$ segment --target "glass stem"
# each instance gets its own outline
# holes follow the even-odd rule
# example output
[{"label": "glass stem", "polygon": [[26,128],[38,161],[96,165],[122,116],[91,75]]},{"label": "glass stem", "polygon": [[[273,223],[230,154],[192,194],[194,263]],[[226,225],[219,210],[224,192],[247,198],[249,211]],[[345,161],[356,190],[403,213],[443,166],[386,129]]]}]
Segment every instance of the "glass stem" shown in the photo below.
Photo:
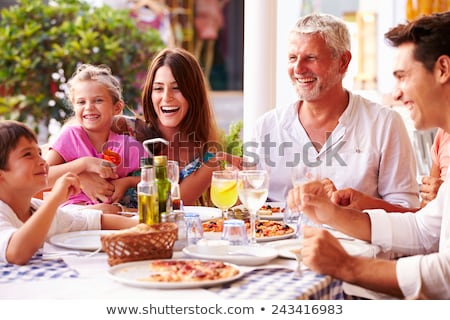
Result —
[{"label": "glass stem", "polygon": [[256,238],[256,212],[250,212],[250,235],[251,233],[250,243],[251,245],[255,245],[257,243]]},{"label": "glass stem", "polygon": [[222,214],[222,220],[225,221],[227,216],[227,209],[223,209],[221,210]]}]

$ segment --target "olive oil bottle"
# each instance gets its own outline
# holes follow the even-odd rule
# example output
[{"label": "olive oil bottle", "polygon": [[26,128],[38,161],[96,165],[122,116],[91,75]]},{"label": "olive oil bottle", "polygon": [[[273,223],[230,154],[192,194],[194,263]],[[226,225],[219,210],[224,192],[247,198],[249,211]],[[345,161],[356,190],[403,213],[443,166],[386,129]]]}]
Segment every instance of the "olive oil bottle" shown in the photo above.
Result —
[{"label": "olive oil bottle", "polygon": [[155,180],[158,192],[159,210],[159,215],[163,221],[168,213],[170,213],[171,203],[171,183],[167,175],[167,156],[158,155],[160,156],[154,156],[153,160],[153,164],[155,169],[155,175],[156,179]]},{"label": "olive oil bottle", "polygon": [[138,204],[139,222],[144,223],[148,225],[156,224],[161,222],[161,218],[159,212],[158,192],[157,187],[155,181],[155,170],[153,166],[146,165],[141,168],[141,181],[137,184]]}]

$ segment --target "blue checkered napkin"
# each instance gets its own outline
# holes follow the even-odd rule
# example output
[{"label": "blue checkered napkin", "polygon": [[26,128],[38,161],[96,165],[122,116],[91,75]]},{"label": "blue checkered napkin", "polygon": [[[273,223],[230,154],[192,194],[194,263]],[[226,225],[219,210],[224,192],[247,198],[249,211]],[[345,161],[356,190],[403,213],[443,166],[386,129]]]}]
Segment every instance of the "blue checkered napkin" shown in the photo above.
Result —
[{"label": "blue checkered napkin", "polygon": [[0,283],[13,282],[11,281],[21,280],[26,281],[44,279],[67,278],[74,278],[78,277],[78,273],[76,270],[69,268],[67,264],[62,259],[52,260],[44,260],[41,253],[37,253],[29,262],[27,265],[18,265],[7,263],[0,263]]},{"label": "blue checkered napkin", "polygon": [[256,299],[279,300],[306,299],[344,299],[342,282],[334,279],[328,276],[320,275],[308,270],[303,271],[302,277],[295,276],[291,269],[259,269],[249,272],[242,278],[231,283],[226,283],[219,287],[213,287],[208,289],[225,299]]}]

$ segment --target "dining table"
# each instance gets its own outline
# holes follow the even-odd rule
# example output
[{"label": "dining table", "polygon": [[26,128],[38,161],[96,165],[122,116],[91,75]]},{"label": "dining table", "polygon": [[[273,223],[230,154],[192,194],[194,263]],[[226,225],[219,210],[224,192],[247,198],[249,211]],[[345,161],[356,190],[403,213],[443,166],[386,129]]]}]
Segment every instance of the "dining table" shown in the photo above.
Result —
[{"label": "dining table", "polygon": [[[303,265],[301,275],[297,275],[294,271],[297,265],[297,261],[278,256],[265,263],[257,265],[238,265],[241,275],[236,279],[230,282],[225,282],[215,285],[203,287],[200,283],[194,287],[190,286],[185,288],[169,289],[129,285],[113,277],[110,271],[113,267],[108,264],[108,255],[103,251],[96,252],[68,249],[46,242],[43,247],[31,260],[27,265],[22,266],[5,263],[0,263],[0,299],[134,299],[138,297],[142,299],[183,299],[190,300],[194,299],[225,300],[235,299],[270,300],[318,299],[334,300],[345,299],[344,282],[327,275],[318,274]],[[364,246],[366,254],[373,257],[380,251],[376,246],[357,240],[350,240]],[[179,247],[173,252],[172,259],[187,259],[192,258]],[[286,239],[259,243],[260,246],[276,247]]]}]

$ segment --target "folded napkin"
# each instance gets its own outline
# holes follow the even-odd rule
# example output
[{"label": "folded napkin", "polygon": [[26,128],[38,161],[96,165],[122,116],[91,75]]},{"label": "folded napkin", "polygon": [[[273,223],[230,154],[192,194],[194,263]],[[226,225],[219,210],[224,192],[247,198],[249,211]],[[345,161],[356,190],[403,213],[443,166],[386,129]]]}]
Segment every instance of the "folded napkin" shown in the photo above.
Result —
[{"label": "folded napkin", "polygon": [[78,272],[75,270],[70,268],[62,259],[48,260],[43,259],[42,253],[39,252],[34,256],[31,259],[26,265],[18,265],[7,263],[0,263],[0,283],[5,283],[19,280],[26,281],[44,279],[69,278],[74,278],[78,277]]},{"label": "folded napkin", "polygon": [[342,282],[331,277],[317,274],[310,270],[304,270],[301,277],[295,276],[292,270],[283,268],[272,268],[268,269],[255,269],[245,274],[242,278],[231,283],[224,284],[219,287],[213,287],[208,289],[225,299],[264,299],[275,300],[310,299],[344,299],[344,295],[342,286]]}]

